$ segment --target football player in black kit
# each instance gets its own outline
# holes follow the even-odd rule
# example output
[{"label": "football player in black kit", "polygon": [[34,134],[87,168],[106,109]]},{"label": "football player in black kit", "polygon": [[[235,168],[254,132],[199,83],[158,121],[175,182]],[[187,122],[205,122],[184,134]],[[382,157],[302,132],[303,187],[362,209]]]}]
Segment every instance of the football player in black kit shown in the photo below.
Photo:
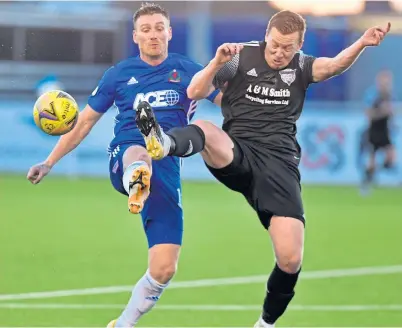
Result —
[{"label": "football player in black kit", "polygon": [[367,91],[366,96],[367,109],[366,112],[369,122],[367,133],[367,137],[369,152],[369,163],[365,171],[365,175],[362,187],[362,191],[364,194],[368,192],[368,189],[373,180],[376,169],[376,155],[379,150],[385,150],[385,160],[383,166],[384,169],[390,169],[394,167],[396,156],[395,150],[390,138],[390,121],[393,115],[392,106],[392,74],[388,71],[380,71],[377,76],[375,88],[371,88]]},{"label": "football player in black kit", "polygon": [[347,70],[367,46],[378,46],[390,29],[390,25],[370,28],[356,42],[333,58],[317,58],[301,53],[306,27],[305,21],[299,14],[289,11],[282,11],[272,16],[268,24],[264,41],[239,44],[223,44],[217,50],[215,56],[204,69],[194,76],[187,90],[188,97],[196,100],[203,99],[215,88],[221,88],[223,92],[221,104],[224,121],[222,129],[206,121],[198,120],[184,128],[174,128],[166,133],[159,128],[150,104],[142,102],[136,110],[136,122],[144,137],[148,152],[155,159],[171,156],[187,157],[200,152],[207,166],[216,179],[232,190],[242,193],[257,214],[262,225],[269,231],[276,258],[276,264],[267,282],[267,287],[261,315],[254,327],[271,327],[284,312],[294,295],[294,290],[301,268],[304,240],[304,213],[301,196],[300,176],[298,168],[301,152],[296,139],[296,122],[301,113],[307,87],[312,83],[326,80]]}]

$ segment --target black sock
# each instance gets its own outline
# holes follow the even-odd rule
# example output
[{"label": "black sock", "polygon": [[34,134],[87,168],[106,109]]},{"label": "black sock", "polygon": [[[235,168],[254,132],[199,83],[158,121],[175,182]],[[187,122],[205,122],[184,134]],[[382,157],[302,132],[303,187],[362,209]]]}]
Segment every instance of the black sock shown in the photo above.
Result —
[{"label": "black sock", "polygon": [[394,170],[396,169],[396,165],[395,167],[392,161],[388,161],[386,160],[383,165],[383,168],[387,170]]},{"label": "black sock", "polygon": [[264,301],[262,318],[266,323],[270,324],[274,324],[279,317],[284,313],[288,305],[294,296],[294,288],[298,279],[299,274],[301,270],[296,273],[292,274],[287,273],[283,271],[276,265],[268,280],[267,285],[267,293]]},{"label": "black sock", "polygon": [[371,183],[373,179],[375,170],[374,168],[367,168],[365,174],[365,181],[363,182],[367,183]]},{"label": "black sock", "polygon": [[204,149],[205,143],[205,135],[202,129],[196,125],[191,124],[187,126],[182,128],[174,128],[170,130],[166,133],[171,138],[172,142],[169,153],[169,155],[181,157],[188,157],[200,152]]}]

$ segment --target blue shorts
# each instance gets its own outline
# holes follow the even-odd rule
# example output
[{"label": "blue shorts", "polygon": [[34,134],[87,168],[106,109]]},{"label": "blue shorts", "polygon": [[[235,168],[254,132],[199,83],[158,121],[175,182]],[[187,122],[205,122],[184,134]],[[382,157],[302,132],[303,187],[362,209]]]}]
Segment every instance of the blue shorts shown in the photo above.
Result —
[{"label": "blue shorts", "polygon": [[[141,213],[143,225],[147,238],[149,248],[157,244],[172,244],[181,245],[183,233],[183,212],[181,202],[180,159],[173,157],[167,157],[158,161],[153,161],[152,166],[152,175],[151,180],[150,195],[146,201],[143,209]],[[111,183],[116,190],[121,193],[127,195],[122,182],[123,173],[123,155],[127,148],[135,144],[126,144],[115,147],[110,154],[109,170]]]}]

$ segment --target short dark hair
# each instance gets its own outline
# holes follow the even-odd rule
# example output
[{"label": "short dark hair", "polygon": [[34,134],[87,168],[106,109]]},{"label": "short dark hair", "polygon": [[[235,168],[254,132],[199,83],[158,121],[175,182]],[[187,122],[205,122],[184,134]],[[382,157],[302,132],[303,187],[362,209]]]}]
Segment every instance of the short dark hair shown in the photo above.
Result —
[{"label": "short dark hair", "polygon": [[267,33],[274,27],[281,33],[287,35],[285,34],[290,34],[295,32],[299,32],[300,36],[300,41],[303,41],[306,28],[306,22],[304,18],[300,15],[294,12],[288,10],[284,10],[279,12],[272,16],[268,24]]},{"label": "short dark hair", "polygon": [[170,18],[168,13],[166,9],[165,9],[159,5],[154,3],[150,3],[146,2],[147,3],[142,3],[141,7],[134,13],[133,18],[133,25],[135,29],[136,20],[137,21],[139,17],[146,15],[160,14],[164,16],[170,22]]}]

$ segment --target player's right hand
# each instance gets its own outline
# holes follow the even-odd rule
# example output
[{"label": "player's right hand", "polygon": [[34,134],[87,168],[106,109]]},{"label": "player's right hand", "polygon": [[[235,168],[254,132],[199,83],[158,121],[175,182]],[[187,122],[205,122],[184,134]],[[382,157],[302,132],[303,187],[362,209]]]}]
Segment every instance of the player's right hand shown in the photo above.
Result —
[{"label": "player's right hand", "polygon": [[383,27],[379,26],[377,26],[370,28],[365,32],[361,38],[360,38],[363,43],[364,46],[378,46],[389,32],[391,28],[391,24],[392,23],[388,22],[387,26]]},{"label": "player's right hand", "polygon": [[31,167],[27,175],[27,179],[33,184],[37,184],[50,172],[51,168],[50,166],[44,163],[40,163]]},{"label": "player's right hand", "polygon": [[230,61],[235,55],[240,53],[244,46],[240,44],[236,43],[224,43],[217,49],[215,57],[215,61],[218,65],[222,65]]}]

